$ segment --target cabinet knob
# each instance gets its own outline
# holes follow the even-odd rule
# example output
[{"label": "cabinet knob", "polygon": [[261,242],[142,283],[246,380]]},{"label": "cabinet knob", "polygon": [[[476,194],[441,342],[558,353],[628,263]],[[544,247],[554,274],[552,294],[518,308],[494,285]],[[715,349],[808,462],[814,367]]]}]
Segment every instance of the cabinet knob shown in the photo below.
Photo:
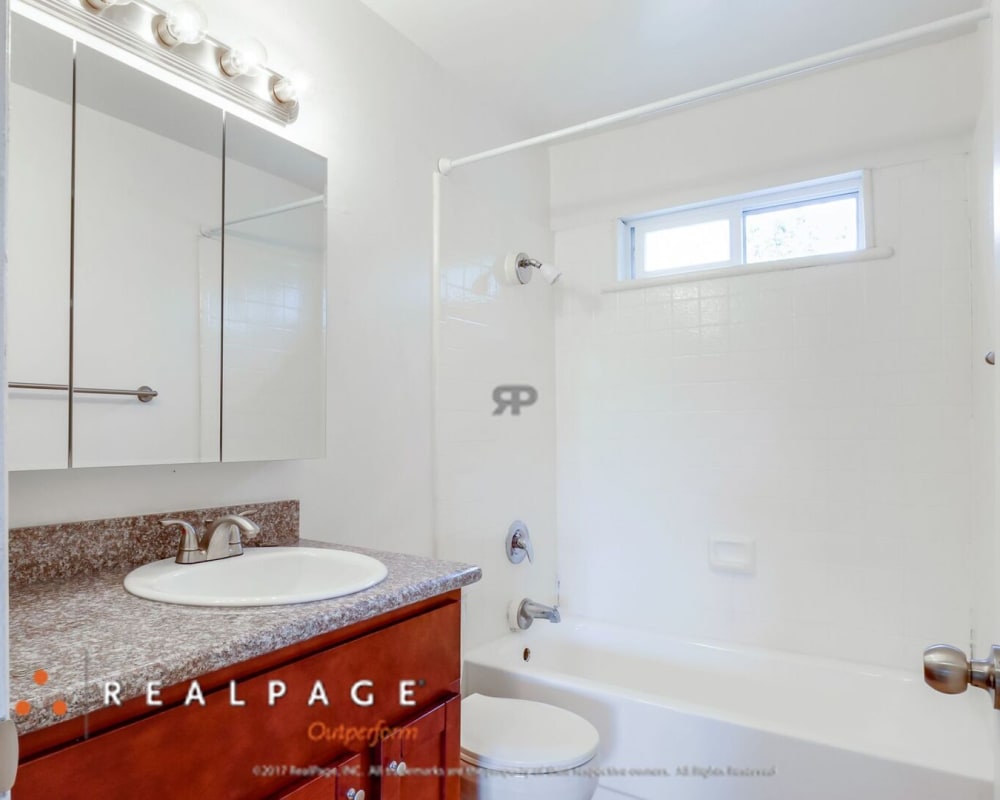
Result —
[{"label": "cabinet knob", "polygon": [[390,774],[398,776],[404,775],[407,767],[405,761],[400,761],[398,762],[394,760],[389,763],[387,770]]},{"label": "cabinet knob", "polygon": [[352,788],[347,790],[346,795],[347,800],[365,800],[366,794],[364,790],[357,790]]}]

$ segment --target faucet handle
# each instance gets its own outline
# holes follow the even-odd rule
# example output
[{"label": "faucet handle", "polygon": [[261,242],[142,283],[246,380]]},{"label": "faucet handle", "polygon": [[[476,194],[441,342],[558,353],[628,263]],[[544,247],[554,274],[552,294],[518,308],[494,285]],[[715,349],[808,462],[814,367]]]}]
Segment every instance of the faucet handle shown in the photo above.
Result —
[{"label": "faucet handle", "polygon": [[[251,517],[258,513],[258,508],[250,508],[231,514],[227,514],[222,516],[230,516]],[[215,519],[209,518],[203,520],[203,523],[206,527],[212,525],[215,521]]]},{"label": "faucet handle", "polygon": [[[242,538],[253,539],[261,532],[260,526],[252,520],[247,520],[250,528],[242,528],[236,525],[232,526],[230,532],[230,544],[241,544]],[[246,514],[240,514],[234,515],[245,518],[249,515],[256,513],[254,509]]]},{"label": "faucet handle", "polygon": [[160,524],[166,527],[174,525],[182,526],[183,530],[178,546],[176,559],[178,563],[189,563],[191,559],[190,553],[200,551],[200,547],[197,533],[193,525],[184,520],[172,518],[160,520]]},{"label": "faucet handle", "polygon": [[529,562],[533,562],[534,553],[529,531],[527,525],[520,520],[516,520],[509,526],[505,544],[505,548],[509,562],[519,565],[526,556]]},{"label": "faucet handle", "polygon": [[[243,555],[243,537],[251,539],[257,536],[261,531],[260,526],[242,514],[229,513],[207,523],[207,536],[210,561],[215,547],[216,533],[220,528],[228,528],[227,548],[229,556]],[[255,510],[251,509],[246,512],[251,515]]]}]

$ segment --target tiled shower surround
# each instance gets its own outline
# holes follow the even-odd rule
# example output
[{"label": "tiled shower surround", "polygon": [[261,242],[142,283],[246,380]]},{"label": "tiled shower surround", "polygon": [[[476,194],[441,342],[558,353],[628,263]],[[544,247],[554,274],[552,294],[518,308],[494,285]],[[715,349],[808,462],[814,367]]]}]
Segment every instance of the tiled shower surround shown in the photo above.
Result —
[{"label": "tiled shower surround", "polygon": [[[968,158],[957,154],[872,171],[877,244],[895,248],[894,258],[600,294],[616,246],[608,225],[575,228],[557,234],[557,262],[578,267],[567,279],[590,290],[563,293],[557,333],[560,561],[563,601],[570,612],[614,621],[673,635],[722,640],[912,668],[930,641],[968,643],[972,617],[970,550],[974,526],[971,469],[972,370]],[[758,564],[754,575],[727,574],[709,568],[708,549],[711,537],[755,540]],[[607,581],[602,576],[626,574],[629,581]]]}]

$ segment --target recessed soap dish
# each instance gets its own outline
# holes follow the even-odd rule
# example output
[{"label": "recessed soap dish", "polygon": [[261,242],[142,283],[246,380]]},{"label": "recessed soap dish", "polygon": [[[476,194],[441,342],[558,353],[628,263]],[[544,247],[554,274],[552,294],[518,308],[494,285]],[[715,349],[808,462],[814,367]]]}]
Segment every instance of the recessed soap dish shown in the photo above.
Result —
[{"label": "recessed soap dish", "polygon": [[710,537],[709,542],[709,563],[712,570],[741,574],[754,574],[756,570],[756,542],[752,539],[737,537]]}]

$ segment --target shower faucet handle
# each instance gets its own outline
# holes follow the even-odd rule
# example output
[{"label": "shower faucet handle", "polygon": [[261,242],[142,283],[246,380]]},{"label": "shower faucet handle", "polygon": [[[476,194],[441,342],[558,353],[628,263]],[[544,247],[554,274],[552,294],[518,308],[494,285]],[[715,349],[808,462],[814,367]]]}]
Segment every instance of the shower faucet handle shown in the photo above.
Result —
[{"label": "shower faucet handle", "polygon": [[520,564],[526,556],[529,562],[533,562],[533,548],[527,524],[519,520],[515,520],[509,527],[505,544],[507,556],[510,562],[514,564]]},{"label": "shower faucet handle", "polygon": [[939,644],[925,649],[923,658],[925,682],[934,690],[947,694],[961,694],[971,685],[989,691],[994,701],[994,709],[1000,709],[1000,696],[997,692],[997,677],[1000,672],[1000,647],[994,645],[988,658],[970,661],[962,650],[951,645]]}]

